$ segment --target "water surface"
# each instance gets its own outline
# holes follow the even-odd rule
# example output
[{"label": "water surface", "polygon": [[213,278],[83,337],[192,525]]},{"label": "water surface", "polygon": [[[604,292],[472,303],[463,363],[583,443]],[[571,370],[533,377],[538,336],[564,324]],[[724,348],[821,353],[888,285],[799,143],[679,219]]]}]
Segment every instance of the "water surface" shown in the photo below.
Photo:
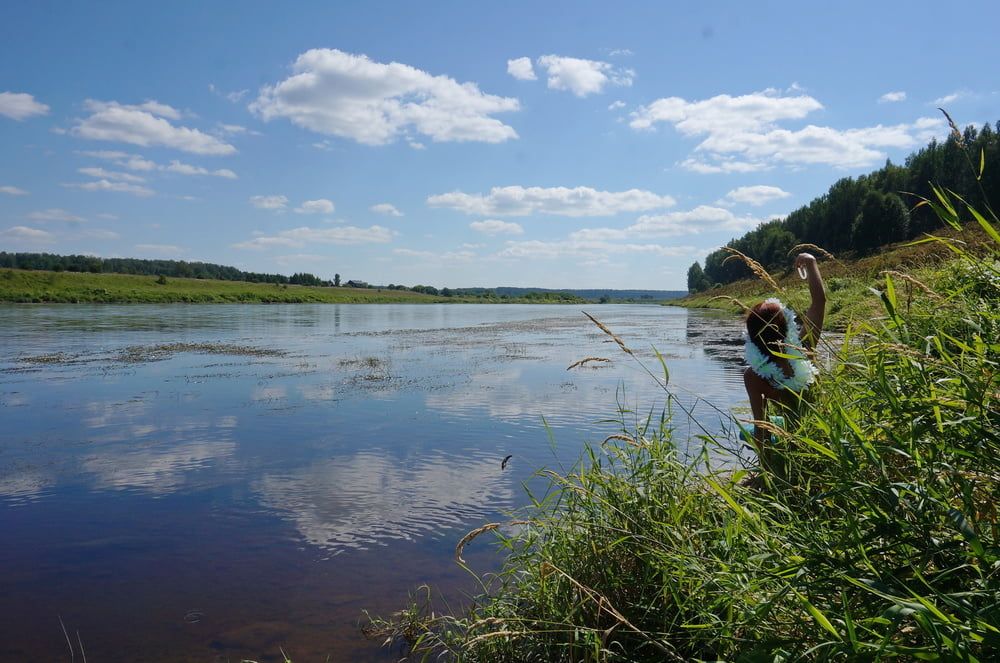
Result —
[{"label": "water surface", "polygon": [[[517,305],[252,305],[32,306],[0,306],[0,532],[0,661],[70,660],[60,617],[80,654],[76,631],[91,661],[277,661],[280,647],[295,661],[392,661],[392,656],[360,638],[358,624],[362,609],[389,612],[404,604],[408,591],[425,582],[456,594],[472,588],[451,559],[455,543],[465,532],[526,502],[522,486],[538,468],[573,464],[585,442],[599,442],[620,428],[613,420],[620,406],[640,417],[662,410],[666,395],[640,366],[573,306]],[[654,373],[662,373],[652,348],[664,355],[679,404],[693,410],[703,427],[723,431],[729,410],[743,406],[738,319],[716,313],[655,306],[584,306],[619,336]],[[471,566],[484,569],[497,562],[484,536],[464,553]],[[681,440],[702,431],[680,415],[674,420]],[[611,359],[568,370],[569,365],[588,356]]]}]

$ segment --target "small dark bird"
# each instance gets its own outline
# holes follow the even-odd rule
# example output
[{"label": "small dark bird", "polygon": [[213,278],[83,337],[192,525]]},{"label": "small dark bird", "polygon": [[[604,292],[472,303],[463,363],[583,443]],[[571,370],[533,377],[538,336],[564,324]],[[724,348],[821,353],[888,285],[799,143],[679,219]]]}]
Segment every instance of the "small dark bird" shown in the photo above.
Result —
[{"label": "small dark bird", "polygon": [[512,457],[512,453],[511,455],[507,455],[502,461],[501,466],[501,470],[505,469],[508,462]]}]

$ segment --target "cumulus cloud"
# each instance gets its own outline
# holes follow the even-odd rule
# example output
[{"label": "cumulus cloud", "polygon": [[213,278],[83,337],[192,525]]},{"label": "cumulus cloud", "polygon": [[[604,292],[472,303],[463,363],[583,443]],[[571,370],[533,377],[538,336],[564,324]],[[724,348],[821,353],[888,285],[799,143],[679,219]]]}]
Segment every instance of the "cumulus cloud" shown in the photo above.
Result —
[{"label": "cumulus cloud", "polygon": [[143,186],[122,181],[113,181],[106,179],[100,179],[98,180],[81,183],[62,183],[64,187],[93,192],[101,192],[103,191],[127,193],[141,197],[145,197],[153,195],[155,191]]},{"label": "cumulus cloud", "polygon": [[289,199],[283,195],[256,195],[250,197],[249,202],[255,207],[259,209],[282,210],[286,208]]},{"label": "cumulus cloud", "polygon": [[151,171],[158,168],[157,164],[140,156],[119,151],[99,150],[97,151],[80,151],[79,154],[90,157],[110,161],[116,165],[132,170],[141,171]]},{"label": "cumulus cloud", "polygon": [[522,57],[514,59],[507,60],[507,73],[517,80],[527,80],[532,81],[537,79],[536,75],[533,68],[530,57]]},{"label": "cumulus cloud", "polygon": [[608,110],[611,111],[617,110],[625,107],[626,106],[625,102],[620,100],[616,100],[616,101],[612,103],[608,106]]},{"label": "cumulus cloud", "polygon": [[114,101],[108,102],[88,100],[83,103],[90,116],[79,121],[70,131],[74,136],[96,140],[123,142],[145,147],[160,146],[203,155],[226,155],[236,153],[236,148],[215,137],[195,129],[171,124],[170,120],[178,120],[181,116],[180,112],[167,105],[154,101],[149,101],[136,105],[125,105]]},{"label": "cumulus cloud", "polygon": [[332,214],[335,208],[334,203],[328,199],[306,200],[299,207],[294,210],[296,213],[305,214]]},{"label": "cumulus cloud", "polygon": [[769,202],[790,197],[792,195],[778,187],[765,185],[757,185],[753,186],[744,186],[734,189],[727,193],[724,199],[727,203],[746,204],[754,206],[760,206]]},{"label": "cumulus cloud", "polygon": [[517,138],[516,130],[494,118],[493,114],[519,110],[518,100],[483,93],[475,83],[460,83],[444,75],[433,75],[409,65],[394,62],[387,64],[372,61],[367,56],[347,53],[334,49],[313,49],[301,54],[292,66],[292,75],[279,83],[263,87],[249,109],[266,121],[287,117],[293,124],[318,133],[343,137],[368,145],[384,145],[412,132],[427,136],[436,142],[471,141],[495,143]]},{"label": "cumulus cloud", "polygon": [[393,254],[399,256],[415,258],[440,264],[468,263],[477,258],[477,254],[469,250],[438,252],[415,250],[403,248],[393,249]]},{"label": "cumulus cloud", "polygon": [[161,167],[164,171],[185,175],[193,176],[195,175],[220,177],[228,179],[238,179],[237,175],[231,170],[227,169],[223,169],[209,170],[203,167],[195,166],[183,163],[173,159],[168,166]]},{"label": "cumulus cloud", "polygon": [[47,105],[36,101],[32,95],[25,93],[15,93],[7,91],[0,93],[0,115],[19,121],[23,120],[30,117],[49,114],[50,109]]},{"label": "cumulus cloud", "polygon": [[123,172],[111,171],[98,167],[87,167],[83,168],[79,168],[78,172],[85,175],[93,177],[139,183],[144,182],[146,180],[142,177]]},{"label": "cumulus cloud", "polygon": [[389,203],[380,203],[370,207],[370,210],[374,212],[390,216],[399,217],[403,216],[403,213],[398,210],[395,206]]},{"label": "cumulus cloud", "polygon": [[490,235],[507,234],[519,235],[524,233],[523,227],[520,224],[511,222],[506,222],[498,220],[484,220],[470,223],[470,228],[479,232]]},{"label": "cumulus cloud", "polygon": [[573,217],[596,216],[609,216],[624,212],[646,211],[674,206],[675,200],[671,197],[637,189],[618,192],[600,191],[587,187],[568,188],[564,187],[543,188],[539,187],[508,186],[492,188],[488,194],[469,194],[459,191],[427,197],[427,204],[433,207],[443,207],[481,216],[524,216],[537,213]]},{"label": "cumulus cloud", "polygon": [[596,259],[612,254],[644,254],[665,257],[690,256],[696,253],[696,248],[688,246],[667,246],[656,244],[616,243],[600,240],[581,238],[570,238],[566,240],[554,241],[544,241],[536,240],[508,242],[506,247],[496,255],[501,258],[555,259],[565,257],[575,257],[587,259]]},{"label": "cumulus cloud", "polygon": [[59,208],[50,208],[45,210],[35,211],[25,216],[30,220],[43,223],[50,222],[81,223],[85,221],[84,218]]},{"label": "cumulus cloud", "polygon": [[316,244],[328,244],[351,245],[371,243],[385,243],[391,241],[394,234],[390,229],[375,225],[368,228],[360,228],[352,226],[341,226],[330,228],[320,228],[302,227],[279,232],[276,236],[259,235],[250,240],[232,245],[234,248],[259,250],[276,247],[286,247],[299,248]]},{"label": "cumulus cloud", "polygon": [[879,103],[892,103],[906,101],[907,95],[905,91],[891,91],[880,96],[878,100]]},{"label": "cumulus cloud", "polygon": [[569,235],[571,240],[583,242],[588,241],[601,242],[692,235],[710,231],[744,232],[754,228],[761,223],[761,219],[750,216],[737,216],[731,210],[714,206],[702,205],[690,210],[671,212],[655,215],[642,215],[633,224],[623,228],[587,228],[575,231]]},{"label": "cumulus cloud", "polygon": [[43,230],[22,226],[13,226],[13,227],[0,231],[0,238],[19,243],[49,243],[55,240],[55,236],[51,233]]},{"label": "cumulus cloud", "polygon": [[913,123],[842,130],[812,125],[794,130],[779,128],[778,122],[801,119],[824,107],[816,99],[804,94],[789,96],[773,89],[737,97],[721,95],[704,100],[691,102],[678,97],[662,98],[631,113],[630,127],[639,130],[651,130],[660,122],[672,124],[681,135],[705,137],[695,149],[699,156],[681,164],[694,172],[743,172],[766,169],[772,161],[796,164],[825,164],[843,168],[855,168],[874,164],[886,158],[884,148],[909,149],[927,140],[942,128],[943,122],[933,118],[920,118]]},{"label": "cumulus cloud", "polygon": [[938,106],[946,105],[952,103],[962,97],[964,95],[960,92],[957,91],[952,93],[935,99],[932,103]]},{"label": "cumulus cloud", "polygon": [[538,65],[546,70],[548,88],[569,91],[579,97],[600,93],[609,85],[624,86],[631,86],[635,75],[634,70],[617,68],[607,62],[553,55],[546,55],[538,58]]},{"label": "cumulus cloud", "polygon": [[14,186],[0,186],[0,193],[13,196],[21,196],[28,195],[27,191]]}]

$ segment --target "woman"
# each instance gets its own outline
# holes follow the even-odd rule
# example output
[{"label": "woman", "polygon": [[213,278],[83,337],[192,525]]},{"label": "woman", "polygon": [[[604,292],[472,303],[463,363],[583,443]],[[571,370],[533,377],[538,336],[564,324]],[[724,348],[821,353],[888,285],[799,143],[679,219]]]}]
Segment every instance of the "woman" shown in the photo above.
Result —
[{"label": "woman", "polygon": [[[807,355],[817,345],[825,316],[826,299],[823,283],[815,257],[807,253],[801,253],[795,258],[794,267],[807,275],[811,304],[803,319],[796,320],[794,313],[777,299],[769,299],[755,306],[749,311],[746,321],[746,359],[748,366],[744,372],[744,381],[754,420],[758,422],[768,422],[779,427],[784,425],[784,417],[780,414],[767,415],[769,403],[773,403],[779,412],[794,408],[804,390],[814,379],[816,370]],[[767,443],[772,439],[765,427],[754,425],[751,436],[763,468],[779,470],[777,457]]]}]

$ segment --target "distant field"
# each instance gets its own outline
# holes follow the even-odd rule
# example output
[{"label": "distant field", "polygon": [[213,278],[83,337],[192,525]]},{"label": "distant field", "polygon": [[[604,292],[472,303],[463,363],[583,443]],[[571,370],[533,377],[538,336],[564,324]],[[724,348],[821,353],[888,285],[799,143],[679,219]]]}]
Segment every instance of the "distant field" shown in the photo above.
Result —
[{"label": "distant field", "polygon": [[159,284],[157,276],[37,271],[0,269],[0,302],[11,303],[322,303],[425,303],[467,301],[463,298],[434,296],[406,291],[267,284],[201,279],[167,278],[165,284]]}]

